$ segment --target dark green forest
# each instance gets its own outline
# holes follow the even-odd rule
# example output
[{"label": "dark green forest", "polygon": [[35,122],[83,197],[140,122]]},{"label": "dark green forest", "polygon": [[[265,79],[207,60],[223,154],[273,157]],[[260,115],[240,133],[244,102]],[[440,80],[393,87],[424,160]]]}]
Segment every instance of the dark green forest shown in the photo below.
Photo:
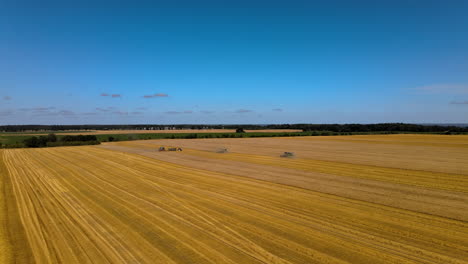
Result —
[{"label": "dark green forest", "polygon": [[43,131],[67,131],[104,130],[158,130],[201,129],[237,129],[241,127],[248,130],[269,129],[299,129],[305,131],[321,131],[344,132],[440,132],[467,133],[468,127],[449,125],[428,125],[401,123],[381,123],[377,124],[276,124],[266,125],[246,124],[220,125],[182,124],[174,125],[148,124],[126,125],[12,125],[0,126],[0,132],[23,132],[34,131],[38,132]]},{"label": "dark green forest", "polygon": [[23,143],[24,147],[34,148],[43,147],[71,146],[86,145],[93,145],[100,144],[96,136],[92,135],[77,135],[75,136],[69,135],[58,137],[53,133],[46,136],[40,136],[38,137],[34,136],[24,139],[22,143]]}]

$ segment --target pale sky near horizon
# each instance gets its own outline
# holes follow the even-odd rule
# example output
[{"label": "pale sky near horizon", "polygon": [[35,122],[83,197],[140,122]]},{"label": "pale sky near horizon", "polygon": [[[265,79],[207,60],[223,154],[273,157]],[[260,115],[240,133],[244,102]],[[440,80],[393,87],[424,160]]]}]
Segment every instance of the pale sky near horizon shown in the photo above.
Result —
[{"label": "pale sky near horizon", "polygon": [[199,123],[203,124],[262,123],[352,123],[401,122],[420,123],[468,123],[468,1],[243,1],[48,1],[0,0],[0,124],[74,124]]}]

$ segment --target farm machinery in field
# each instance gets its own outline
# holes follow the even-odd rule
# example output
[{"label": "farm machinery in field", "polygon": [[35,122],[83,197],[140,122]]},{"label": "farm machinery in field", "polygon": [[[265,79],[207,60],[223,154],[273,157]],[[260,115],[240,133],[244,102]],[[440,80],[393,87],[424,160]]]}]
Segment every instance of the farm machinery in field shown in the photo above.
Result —
[{"label": "farm machinery in field", "polygon": [[167,147],[167,148],[162,146],[161,147],[160,146],[158,150],[159,152],[170,151],[182,151],[182,148],[178,147]]},{"label": "farm machinery in field", "polygon": [[284,152],[284,153],[279,156],[281,157],[293,157],[296,155],[292,152]]},{"label": "farm machinery in field", "polygon": [[228,151],[228,149],[226,148],[220,148],[216,150],[216,153],[227,153]]}]

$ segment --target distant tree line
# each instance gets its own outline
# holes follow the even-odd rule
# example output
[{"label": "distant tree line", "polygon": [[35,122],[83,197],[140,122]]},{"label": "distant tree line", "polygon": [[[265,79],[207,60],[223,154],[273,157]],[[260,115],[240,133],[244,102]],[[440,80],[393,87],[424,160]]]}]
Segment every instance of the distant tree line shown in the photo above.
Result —
[{"label": "distant tree line", "polygon": [[236,129],[241,128],[250,130],[267,129],[299,129],[303,131],[321,131],[344,132],[437,132],[468,133],[468,127],[458,126],[409,124],[405,123],[382,123],[378,124],[281,124],[259,125],[253,124],[213,125],[188,124],[170,125],[147,124],[129,125],[14,125],[0,126],[0,132],[17,132],[40,131],[66,131],[105,130],[169,130],[192,129]]},{"label": "distant tree line", "polygon": [[401,123],[382,123],[380,124],[320,124],[316,125],[312,124],[297,124],[292,126],[297,129],[301,129],[304,131],[321,131],[344,132],[445,132],[443,133],[451,132],[455,133],[457,132],[464,133],[468,132],[468,127],[450,126],[428,125],[409,124]]},{"label": "distant tree line", "polygon": [[66,136],[62,136],[60,140],[64,142],[84,141],[97,141],[97,137],[94,135],[64,135]]},{"label": "distant tree line", "polygon": [[342,132],[320,131],[309,131],[307,132],[238,132],[224,133],[216,132],[208,133],[204,132],[200,133],[154,133],[124,134],[102,135],[97,136],[99,141],[104,142],[126,141],[137,140],[164,139],[186,139],[209,138],[243,138],[266,137],[285,137],[308,136],[325,136],[348,135],[382,134],[395,134],[398,132]]},{"label": "distant tree line", "polygon": [[23,141],[24,146],[29,148],[46,147],[66,146],[89,145],[93,145],[100,144],[96,136],[92,135],[76,135],[78,136],[67,135],[59,138],[54,134],[49,134],[46,136],[41,136],[37,137],[35,136],[28,138]]}]

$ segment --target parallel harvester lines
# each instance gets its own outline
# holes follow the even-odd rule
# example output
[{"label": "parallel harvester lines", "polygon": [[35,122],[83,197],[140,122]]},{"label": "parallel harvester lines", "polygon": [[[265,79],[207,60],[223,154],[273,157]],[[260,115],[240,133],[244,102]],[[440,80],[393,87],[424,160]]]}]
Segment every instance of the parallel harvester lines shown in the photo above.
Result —
[{"label": "parallel harvester lines", "polygon": [[[369,144],[356,142],[345,142],[333,139],[339,137],[307,137],[307,140],[296,140],[296,138],[253,138],[219,139],[181,140],[162,140],[144,141],[148,146],[173,145],[201,150],[214,151],[221,146],[228,148],[230,153],[255,153],[259,155],[266,155],[277,156],[284,151],[294,150],[298,157],[309,159],[377,166],[404,169],[450,173],[468,175],[468,149],[439,146],[418,146]],[[431,142],[432,136],[418,135],[416,140]],[[123,142],[108,144],[102,146],[110,146],[126,144]],[[356,136],[348,137],[348,139],[358,138]],[[463,136],[466,143],[468,136]],[[451,138],[451,136],[441,136],[445,138]]]},{"label": "parallel harvester lines", "polygon": [[[136,234],[133,234],[133,230],[125,230],[125,233],[127,241],[125,242],[134,241],[132,240],[138,241],[138,245],[140,249],[144,248],[158,254],[152,260],[158,259],[158,262],[163,263],[176,263],[149,243],[141,238],[142,237]],[[121,221],[121,219],[117,218],[111,214],[106,214],[100,211],[100,214],[105,214],[106,220],[110,222],[113,221],[113,226],[117,226],[116,222],[120,222],[118,225],[124,228],[128,228],[129,227],[124,225],[127,223]],[[101,206],[89,197],[81,197],[82,199],[87,201],[89,206],[93,208],[99,207]],[[141,256],[141,252],[133,251],[132,254],[138,255],[139,262],[144,262],[139,260],[145,259],[144,263],[145,262],[149,262],[150,259],[148,259],[145,257]],[[121,239],[119,234],[113,234],[120,239]],[[88,190],[95,191],[87,185]],[[74,195],[79,196],[79,193]],[[126,244],[127,248],[130,245]],[[98,192],[101,190],[95,190]]]},{"label": "parallel harvester lines", "polygon": [[[230,263],[271,263],[275,264],[310,263],[360,263],[364,264],[389,263],[466,264],[468,259],[468,222],[459,219],[466,219],[468,184],[467,175],[433,171],[454,171],[453,167],[436,169],[431,164],[424,172],[423,156],[413,168],[407,154],[426,147],[418,145],[421,137],[363,138],[334,139],[327,151],[325,139],[302,140],[290,139],[239,139],[169,140],[138,142],[121,142],[98,146],[5,150],[0,150],[0,179],[7,179],[14,199],[6,199],[8,208],[17,208],[19,223],[24,229],[24,238],[32,250],[31,260],[12,257],[16,263]],[[437,148],[459,160],[467,154],[463,138],[434,138]],[[286,159],[277,157],[278,149],[287,151],[299,146],[298,158]],[[184,151],[163,153],[156,151],[159,145],[183,147]],[[392,168],[380,165],[381,160],[367,156],[380,154],[391,158]],[[448,160],[447,166],[458,166],[456,161],[437,157],[429,159],[439,165]],[[319,145],[318,151],[325,150],[326,161],[318,160],[314,147]],[[355,146],[365,146],[356,156],[346,160]],[[21,234],[11,233],[12,247],[16,248]],[[228,153],[212,153],[220,145],[229,149]],[[399,159],[396,152],[406,147],[409,151]],[[364,163],[356,162],[361,156],[367,159]],[[458,145],[444,148],[444,144]],[[257,154],[248,153],[258,148]],[[0,225],[2,203],[0,198]],[[333,159],[333,152],[340,157]],[[462,171],[468,167],[460,165]]]},{"label": "parallel harvester lines", "polygon": [[293,137],[287,139],[314,140],[318,140],[322,141],[326,140],[333,141],[347,141],[359,143],[360,142],[383,142],[393,144],[398,144],[402,143],[406,144],[417,143],[424,143],[429,145],[434,144],[451,144],[463,147],[468,144],[468,139],[466,135],[429,135],[401,134],[396,135],[368,135],[344,136],[322,137]]},{"label": "parallel harvester lines", "polygon": [[[251,229],[248,231],[249,233],[253,232],[256,233],[260,231],[258,228],[254,228],[256,229]],[[242,222],[240,223],[234,223],[235,225],[239,227],[241,224],[242,226]],[[267,236],[268,238],[268,233],[265,233],[261,235],[263,237]],[[287,228],[288,227],[284,226],[280,229],[285,230],[287,230]],[[229,221],[230,223],[229,218],[224,220],[225,223]],[[271,237],[274,238],[277,240],[281,238],[277,237]],[[330,238],[327,239],[322,242],[329,241]],[[274,223],[270,222],[268,226],[269,226]],[[265,216],[264,214],[262,218],[266,217]],[[210,212],[213,213],[214,211]],[[317,257],[316,254],[315,257]],[[257,210],[258,212],[258,207]],[[296,247],[298,246],[297,244]]]},{"label": "parallel harvester lines", "polygon": [[[247,244],[248,246],[245,251],[241,249],[240,250],[249,254],[258,259],[272,263],[290,263],[273,255],[263,249],[242,235],[221,222],[206,214],[195,206],[178,198],[175,192],[169,192],[168,189],[163,188],[157,183],[142,179],[145,183],[155,185],[160,191],[164,192],[185,209],[191,212],[193,216],[203,223],[208,224],[208,226],[212,227],[214,232],[220,232],[215,235],[222,235],[219,237],[224,237],[227,235],[231,238],[229,244],[235,241],[240,245]],[[222,239],[224,242],[228,243],[228,240]],[[253,250],[248,250],[251,248]],[[187,206],[191,205],[192,207]]]},{"label": "parallel harvester lines", "polygon": [[[320,253],[316,252],[315,255],[315,257],[318,257],[318,254]],[[270,259],[269,262],[272,262]]]},{"label": "parallel harvester lines", "polygon": [[283,184],[359,200],[370,200],[376,203],[426,213],[449,217],[461,220],[468,220],[468,197],[460,192],[451,192],[438,189],[427,189],[420,187],[352,177],[292,169],[275,166],[270,166],[246,162],[217,159],[179,153],[175,155],[167,155],[148,150],[142,150],[121,146],[105,146],[104,148],[137,154],[199,169],[206,169],[206,164],[215,164],[215,166],[210,166],[210,170],[223,173],[234,174],[240,176]]},{"label": "parallel harvester lines", "polygon": [[383,136],[365,136],[360,138],[360,136],[348,137],[350,136],[336,136],[327,138],[323,137],[318,138],[316,137],[301,137],[287,138],[289,139],[313,141],[312,140],[330,141],[347,142],[361,144],[363,143],[372,144],[401,145],[406,146],[424,146],[443,147],[464,148],[468,148],[468,141],[465,136],[461,136],[463,137],[453,140],[447,140],[447,138],[439,138],[438,136],[434,136],[424,135],[423,137],[419,136],[418,138],[414,139],[414,137],[404,138],[412,135],[399,135],[396,137],[391,137],[392,136],[388,135]]},{"label": "parallel harvester lines", "polygon": [[42,232],[41,223],[38,217],[37,211],[40,207],[35,207],[33,201],[38,202],[41,200],[34,196],[34,189],[25,181],[26,177],[14,177],[20,175],[28,176],[33,172],[25,172],[23,168],[18,164],[24,164],[29,162],[21,158],[21,156],[15,155],[14,160],[21,162],[17,164],[13,164],[13,159],[10,159],[9,155],[13,155],[18,153],[8,149],[5,161],[11,177],[14,193],[16,198],[20,217],[24,226],[30,228],[25,228],[27,237],[32,249],[35,260],[39,262],[52,262],[51,254],[46,246],[47,242]]},{"label": "parallel harvester lines", "polygon": [[[196,214],[193,214],[198,218],[202,218],[205,222],[210,222],[212,226],[216,226],[219,230],[225,234],[234,234],[231,238],[235,240],[240,242],[247,243],[251,246],[250,247],[256,248],[256,251],[260,250],[260,251],[262,255],[266,255],[266,259],[260,255],[253,253],[257,258],[261,258],[265,261],[267,261],[270,263],[280,263],[280,261],[279,260],[275,260],[275,256],[272,255],[260,248],[243,236],[234,230],[228,227],[221,222],[216,220],[211,217],[209,218],[212,220],[206,220],[205,216],[206,217],[210,217],[209,216],[198,209]],[[170,195],[179,202],[181,201],[179,198],[178,200],[174,194],[175,193],[167,193]],[[189,208],[182,203],[180,204],[192,212],[194,212],[195,207],[192,209]],[[215,221],[216,225],[212,224],[211,221]],[[223,229],[219,229],[220,226],[223,226]],[[201,217],[202,213],[205,217],[202,217]],[[152,183],[145,181],[146,182],[150,184]]]},{"label": "parallel harvester lines", "polygon": [[[262,253],[259,256],[257,253],[253,253],[253,254],[256,258],[260,259],[264,258],[261,256],[265,255],[266,258],[262,260],[271,263],[288,263],[279,259],[267,252],[263,250],[253,243],[248,240],[249,239],[242,238],[242,236],[241,235],[236,233],[233,237],[230,237],[235,240],[239,238],[241,238],[242,243],[239,245],[245,244],[250,245],[250,247],[255,249],[257,251]],[[132,172],[132,168],[131,170],[130,167],[124,167],[123,169],[130,173]],[[118,188],[118,186],[116,186],[109,182],[107,182],[104,184]],[[118,166],[118,164],[113,164],[110,168],[114,168]],[[180,222],[185,220],[183,218],[179,218]],[[145,200],[141,199],[140,198],[141,202],[146,202]],[[125,193],[128,193],[124,190],[119,190]],[[138,196],[136,195],[138,194],[134,195],[129,195],[135,197]],[[164,189],[162,190],[166,193],[170,193],[164,190]],[[139,175],[135,174],[136,178]],[[163,208],[159,208],[159,209],[164,210]],[[187,222],[187,224],[192,224],[188,222]],[[191,246],[187,245],[185,245],[189,247]],[[107,162],[111,162],[109,161],[104,161]],[[168,224],[170,223],[165,223]],[[251,251],[254,252],[256,251]]]},{"label": "parallel harvester lines", "polygon": [[[137,197],[139,193],[131,194],[118,186],[112,183],[116,180],[114,177],[113,181],[109,181],[105,180],[104,179],[102,183],[108,188],[106,189],[113,188],[117,188],[112,192],[121,192],[122,194],[126,194],[133,199],[137,199],[144,204],[146,201],[142,199]],[[137,214],[141,214],[145,215],[145,218],[152,218],[152,216],[143,211],[142,211]],[[172,225],[168,222],[161,219],[157,219],[157,221],[161,221],[161,223],[163,223],[169,226],[171,226]],[[118,203],[121,205],[128,203],[128,201],[122,200]],[[108,192],[108,190],[100,189],[99,188],[98,192],[103,193]],[[186,245],[188,248],[192,248],[193,250],[193,247],[188,244],[181,242],[181,243]],[[97,168],[96,168],[91,171],[95,172],[101,170]],[[111,172],[112,168],[110,168],[111,170],[105,170],[111,174],[113,173]],[[139,208],[135,208],[133,209],[128,209],[131,210],[139,210]],[[161,207],[157,208],[164,211],[165,210]],[[191,223],[187,222],[185,223],[191,225],[193,225]],[[185,219],[181,218],[178,220],[185,221],[183,220]],[[212,251],[212,253],[216,253],[216,251]],[[90,171],[85,172],[90,174]],[[118,197],[114,198],[117,199],[121,199]],[[84,152],[83,155],[87,155]],[[114,176],[118,177],[118,174]],[[149,208],[146,205],[145,208]],[[197,244],[196,240],[194,243]],[[160,230],[164,232],[166,231],[162,230]],[[98,178],[94,179],[97,180]],[[127,205],[130,206],[131,204]],[[174,216],[173,214],[170,215]],[[175,227],[174,230],[176,230]],[[167,234],[170,235],[170,233]],[[101,166],[102,168],[102,163]],[[176,231],[179,232],[181,231]],[[205,249],[208,250],[210,249]]]},{"label": "parallel harvester lines", "polygon": [[[117,187],[110,183],[113,181],[107,182],[102,181],[104,187],[106,185],[106,189],[103,188],[90,181],[85,178],[81,177],[84,176],[90,176],[90,180],[91,179],[95,181],[97,180],[101,181],[100,180],[96,175],[80,169],[80,173],[78,174],[74,174],[75,177],[74,180],[79,180],[77,179],[81,178],[85,179],[85,181],[81,181],[76,185],[80,185],[82,184],[88,188],[95,188],[95,192],[98,193],[102,194],[106,194],[107,197],[114,202],[118,202],[114,200],[118,200],[120,206],[124,206],[125,204],[129,204],[128,201],[123,200],[119,196],[113,195],[112,194],[109,190],[110,187],[115,187],[119,192],[125,191],[117,186]],[[74,166],[69,164],[68,168],[73,168]],[[70,170],[71,175],[73,172],[73,170]],[[127,208],[131,205],[128,205],[124,207]],[[139,212],[143,214],[145,213],[143,212]],[[129,209],[127,210],[131,210],[133,209]],[[138,213],[135,215],[139,215]],[[154,247],[153,250],[155,250]],[[61,163],[56,163],[59,164]]]},{"label": "parallel harvester lines", "polygon": [[[328,161],[328,160],[304,158],[305,159],[294,159],[289,161],[294,163],[294,165],[301,165],[293,167],[298,168],[302,166],[308,166],[317,169],[323,168],[327,170],[345,168],[347,172],[354,172],[354,175],[358,175],[370,171],[375,174],[380,172],[381,176],[384,176],[388,179],[394,176],[409,174],[408,175],[421,177],[412,182],[417,182],[421,180],[427,181],[428,179],[439,180],[435,183],[445,183],[440,181],[440,179],[452,179],[453,182],[462,181],[468,184],[467,179],[464,174],[444,173],[440,173],[424,170],[425,171],[418,170],[393,168],[384,166],[368,165],[359,166],[359,164],[353,164],[349,162]],[[258,162],[262,161],[262,157],[267,157],[266,155],[254,155],[247,153],[226,153],[224,158],[228,159],[233,159],[237,158],[242,160],[242,157],[248,157],[260,159]],[[122,146],[135,147],[142,149],[150,149],[145,147],[144,143],[134,142],[122,142],[117,144]],[[196,153],[198,156],[202,155],[208,157],[213,157],[223,158],[218,154],[205,150],[204,153]],[[267,156],[271,159],[272,158],[276,160],[273,164],[279,163],[284,165],[286,161],[275,156],[275,157]],[[366,156],[371,157],[378,157],[382,153],[367,153]],[[190,153],[194,151],[186,147],[183,153]],[[271,165],[272,163],[267,160],[263,160],[266,164]],[[359,153],[355,155],[364,155]],[[464,159],[462,162],[465,163]]]},{"label": "parallel harvester lines", "polygon": [[[76,222],[79,226],[83,221],[86,226],[93,226],[96,233],[100,240],[100,243],[107,244],[108,248],[112,248],[113,255],[125,255],[125,259],[128,261],[136,262],[137,260],[132,254],[132,253],[124,250],[125,248],[120,241],[116,240],[109,232],[100,222],[99,220],[91,216],[91,215],[80,202],[80,201],[69,195],[69,191],[59,184],[57,179],[51,179],[47,181],[53,186],[58,186],[59,195],[54,195],[57,202],[64,208],[72,208],[73,212],[65,210],[63,211],[71,213],[65,216],[65,217],[71,220],[74,219],[81,220]],[[43,167],[47,166],[40,160],[36,160],[38,164],[42,163]],[[123,261],[124,258],[120,258],[115,260],[109,260],[112,261]],[[84,233],[87,231],[83,229]],[[72,216],[76,213],[75,217]],[[49,174],[53,175],[53,172]]]},{"label": "parallel harvester lines", "polygon": [[[33,243],[37,243],[37,247],[41,247],[48,244],[44,241],[39,241],[39,243],[36,242],[37,238],[36,239],[32,238],[30,238],[30,242]],[[47,211],[42,210],[42,206],[35,206],[39,211],[39,208],[42,212],[43,213],[36,212],[36,216],[48,215]],[[52,253],[45,249],[40,249],[42,250],[35,250],[38,252],[42,252],[46,257],[50,257],[53,252]],[[32,174],[35,176],[30,178],[32,179],[36,179],[41,177],[33,174],[35,172],[28,172],[25,174],[23,173],[18,175],[25,175]],[[47,230],[43,228],[39,228],[36,230],[40,231],[43,230],[41,231]],[[16,177],[19,179],[28,179],[25,177]],[[29,167],[33,166],[30,161],[29,163],[27,163]],[[56,226],[54,225],[50,225],[47,227],[53,228]],[[21,158],[19,157],[15,157],[15,160],[19,160]],[[22,186],[24,186],[28,182],[24,182],[23,181]],[[45,199],[36,199],[40,201]],[[49,200],[49,202],[53,202],[53,200]],[[44,194],[39,196],[44,197]],[[38,190],[40,189],[38,188],[34,188]],[[59,209],[57,212],[61,212]],[[51,242],[55,242],[55,240],[53,241],[49,241]],[[37,220],[40,221],[40,219]],[[38,184],[33,184],[36,185]]]},{"label": "parallel harvester lines", "polygon": [[464,175],[430,172],[415,171],[380,167],[341,163],[325,161],[305,159],[295,159],[285,160],[280,158],[249,154],[228,153],[221,155],[204,151],[192,150],[185,149],[184,154],[190,154],[198,156],[204,156],[217,159],[223,159],[256,163],[273,166],[278,166],[303,170],[333,174],[338,175],[379,180],[438,189],[459,191],[468,193],[468,177]]},{"label": "parallel harvester lines", "polygon": [[[247,160],[241,161],[232,161],[216,158],[223,155],[208,153],[211,158],[203,157],[192,154],[163,155],[152,151],[137,151],[133,148],[121,147],[112,147],[111,149],[122,151],[126,151],[177,163],[181,163],[188,166],[204,168],[198,164],[215,163],[217,166],[209,169],[220,172],[234,173],[238,175],[294,186],[355,199],[370,199],[374,202],[390,206],[443,216],[461,220],[468,220],[468,197],[461,192],[452,192],[435,188],[427,189],[417,186],[396,184],[382,181],[345,176],[338,176],[330,174],[286,168],[278,166],[256,165]],[[192,151],[187,149],[187,154]],[[229,165],[230,161],[233,165]]]},{"label": "parallel harvester lines", "polygon": [[[223,175],[218,173],[216,174],[211,172],[206,175],[211,176],[218,176],[223,177],[223,181],[229,181],[232,183],[241,180],[240,178],[234,179],[233,179],[232,175],[228,176],[221,176]],[[139,170],[142,171],[147,172],[151,172],[152,170],[153,169],[143,170],[142,166],[145,166],[146,162],[154,160],[150,159],[143,157],[144,156],[138,157],[137,156],[132,158],[132,160],[139,159],[143,162],[144,161],[145,163],[140,164]],[[165,167],[168,169],[172,167],[175,167],[179,169],[183,169],[187,167],[169,163],[165,162],[163,164],[160,160],[158,165],[160,167]],[[187,171],[193,172],[198,171],[202,171],[200,170],[196,170],[192,168],[187,168]],[[176,173],[167,172],[169,173],[165,175],[174,175],[175,178],[179,175],[175,172]],[[456,221],[454,222],[450,222],[450,225],[454,225],[460,222]],[[350,199],[345,199],[339,198],[343,201],[344,200],[350,203]],[[371,206],[373,207],[378,205],[372,204],[367,204],[367,206]],[[411,214],[411,212],[404,210],[405,214]],[[253,193],[255,193],[259,191],[257,189],[253,189]],[[252,183],[251,182],[251,181],[244,179],[242,179],[246,182]],[[438,219],[443,219],[444,222],[449,220],[444,218],[440,218]],[[124,158],[122,160],[118,162],[125,162]],[[423,216],[425,215],[415,214],[419,216]],[[213,184],[213,187],[218,186],[215,184]],[[182,180],[179,177],[178,181]],[[132,167],[134,166],[132,165],[128,165]]]},{"label": "parallel harvester lines", "polygon": [[[90,240],[97,244],[104,245],[112,242],[112,238],[107,237],[103,232],[103,228],[88,214],[84,210],[80,210],[80,205],[77,203],[70,204],[66,199],[62,199],[66,196],[59,197],[62,193],[63,187],[59,189],[59,194],[55,193],[50,187],[50,185],[45,184],[43,188],[33,188],[37,190],[44,190],[55,198],[50,200],[53,206],[52,208],[42,204],[33,208],[42,210],[36,213],[37,216],[48,216],[37,220],[38,222],[47,221],[53,221],[56,223],[45,226],[38,226],[35,230],[43,232],[53,232],[59,222],[62,224],[69,223],[72,229],[78,228],[73,234],[82,236],[81,240]],[[60,248],[63,243],[68,244],[64,238],[58,239],[61,235],[57,233],[58,237],[49,241],[54,244],[47,243],[47,241],[39,240],[36,246],[32,248],[42,248],[36,252],[43,252],[44,256],[38,259],[48,258],[68,249],[66,247],[56,251],[58,246]],[[41,186],[40,178],[46,174],[36,174],[36,170],[24,172],[22,175],[33,175],[33,177],[29,177],[33,186]],[[113,263],[123,261],[119,256],[116,250],[112,255],[103,255],[109,257],[108,262]],[[34,165],[30,159],[26,164],[34,168]],[[50,216],[58,211],[60,216]],[[92,258],[96,259],[101,254],[97,254]],[[43,193],[38,196],[43,197],[48,193]],[[58,206],[65,210],[55,210]],[[32,238],[30,241],[36,242],[37,239]],[[36,198],[35,201],[39,201],[44,200]],[[22,159],[16,155],[15,159]],[[29,183],[23,182],[23,186]],[[44,262],[50,262],[50,260],[44,260]]]},{"label": "parallel harvester lines", "polygon": [[[324,230],[324,226],[322,226],[327,224],[327,222],[322,222],[321,225],[320,229]],[[259,211],[265,212],[265,211],[264,207],[263,210],[262,210],[258,208],[255,209]],[[336,229],[340,229],[339,227],[335,226],[332,228]],[[309,222],[306,224],[304,224],[308,226],[312,223],[310,222]],[[359,233],[359,237],[362,238],[363,238],[361,233],[360,235]],[[283,218],[286,216],[282,215],[284,216],[277,216]],[[329,239],[331,238],[327,238],[327,241],[331,240]],[[314,237],[317,237],[317,235],[314,235]],[[294,222],[296,221],[290,220]],[[355,243],[357,242],[355,242],[354,245],[356,245]],[[317,217],[319,216],[314,216]],[[305,231],[304,234],[306,233]],[[246,207],[248,207],[247,205]],[[314,222],[316,222],[315,220]],[[349,232],[348,230],[347,232]],[[344,232],[343,234],[345,234]],[[358,241],[357,243],[359,243]],[[407,256],[407,253],[406,254]]]},{"label": "parallel harvester lines", "polygon": [[8,263],[13,262],[13,256],[11,243],[10,239],[8,235],[7,205],[7,201],[6,185],[5,181],[8,180],[7,175],[7,171],[5,166],[3,160],[4,151],[0,150],[0,263]]}]

